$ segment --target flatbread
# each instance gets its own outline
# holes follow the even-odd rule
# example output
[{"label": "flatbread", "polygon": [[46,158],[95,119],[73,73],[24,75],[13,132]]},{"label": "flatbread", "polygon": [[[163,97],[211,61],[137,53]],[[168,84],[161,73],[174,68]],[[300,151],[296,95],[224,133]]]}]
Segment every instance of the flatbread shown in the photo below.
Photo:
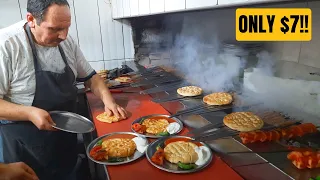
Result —
[{"label": "flatbread", "polygon": [[157,120],[150,118],[152,119],[146,119],[142,122],[143,123],[141,124],[146,126],[146,132],[152,134],[160,134],[158,133],[166,132],[166,129],[169,124],[168,120],[164,119],[155,119]]},{"label": "flatbread", "polygon": [[124,76],[122,77],[118,77],[115,79],[113,80],[123,83],[130,82],[131,80],[131,78],[129,77]]},{"label": "flatbread", "polygon": [[178,88],[177,91],[178,94],[184,96],[189,96],[189,97],[201,95],[203,91],[200,87],[194,86],[186,86],[184,87]]},{"label": "flatbread", "polygon": [[231,94],[223,92],[216,92],[218,93],[213,93],[208,95],[203,98],[203,102],[209,105],[226,105],[230,104],[233,100],[233,98]]},{"label": "flatbread", "polygon": [[198,159],[198,155],[195,151],[195,147],[197,147],[197,145],[193,143],[189,142],[179,141],[175,142],[173,142],[167,145],[164,149],[164,151],[165,159],[172,163],[177,163],[179,162],[187,164],[191,163],[195,163]]},{"label": "flatbread", "polygon": [[111,157],[128,157],[133,155],[136,149],[136,145],[134,141],[132,139],[128,138],[115,138],[111,139],[108,139],[103,141],[102,144],[102,148],[106,150],[108,152],[108,156]]},{"label": "flatbread", "polygon": [[113,115],[111,116],[107,116],[109,115],[105,112],[100,114],[95,118],[98,120],[102,122],[110,123],[117,122],[120,120],[120,119]]},{"label": "flatbread", "polygon": [[223,121],[225,125],[231,129],[236,130],[242,132],[252,131],[261,129],[263,127],[264,123],[262,119],[256,115],[251,112],[233,112],[235,113],[228,114],[228,115],[224,117]]}]

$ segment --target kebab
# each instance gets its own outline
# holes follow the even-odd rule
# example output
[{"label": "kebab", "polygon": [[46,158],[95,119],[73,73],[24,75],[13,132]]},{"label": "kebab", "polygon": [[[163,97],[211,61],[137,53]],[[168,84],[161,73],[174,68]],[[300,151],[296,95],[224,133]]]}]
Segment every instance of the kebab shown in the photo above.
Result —
[{"label": "kebab", "polygon": [[290,152],[287,156],[288,159],[291,160],[294,165],[299,169],[306,169],[306,168],[310,169],[319,168],[320,166],[320,151],[303,150],[301,151],[294,151]]},{"label": "kebab", "polygon": [[290,139],[296,137],[300,137],[306,134],[318,132],[317,128],[314,124],[310,123],[304,123],[306,124],[295,125],[288,127],[290,128],[280,129],[276,129],[268,131],[262,131],[242,132],[239,135],[241,139],[244,144],[257,142],[276,141],[277,141],[283,138],[284,139]]}]

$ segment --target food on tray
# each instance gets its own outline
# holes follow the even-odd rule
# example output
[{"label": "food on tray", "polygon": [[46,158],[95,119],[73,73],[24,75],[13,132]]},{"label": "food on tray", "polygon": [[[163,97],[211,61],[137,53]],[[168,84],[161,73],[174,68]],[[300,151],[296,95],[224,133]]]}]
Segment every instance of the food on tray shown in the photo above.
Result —
[{"label": "food on tray", "polygon": [[102,144],[102,149],[104,149],[108,152],[108,156],[113,157],[127,157],[133,155],[136,149],[136,145],[134,141],[132,139],[124,138],[116,138],[112,139],[108,139],[103,141]]},{"label": "food on tray", "polygon": [[179,141],[178,142],[174,142],[167,145],[164,149],[165,159],[172,163],[174,163],[176,164],[180,162],[186,164],[194,163],[197,161],[198,157],[197,153],[195,151],[195,147],[199,147],[197,145],[191,142]]},{"label": "food on tray", "polygon": [[126,83],[131,82],[131,78],[127,76],[120,76],[122,77],[118,77],[113,80],[123,83]]},{"label": "food on tray", "polygon": [[216,92],[218,93],[214,93],[207,95],[203,98],[203,102],[209,105],[226,105],[230,104],[233,100],[233,98],[231,94],[224,92]]},{"label": "food on tray", "polygon": [[311,133],[317,132],[317,129],[315,125],[311,123],[304,123],[306,124],[295,125],[282,129],[277,129],[269,131],[263,131],[243,132],[239,134],[239,135],[241,139],[244,144],[249,143],[271,141],[276,141],[282,138],[285,139],[290,139],[296,137],[300,137],[306,134]]},{"label": "food on tray", "polygon": [[200,143],[191,141],[191,139],[183,138],[170,138],[172,139],[168,139],[163,143],[162,147],[161,145],[157,147],[157,151],[154,154],[151,159],[152,162],[160,166],[162,166],[163,165],[165,160],[173,164],[177,164],[179,168],[183,170],[188,170],[196,168],[197,166],[201,166],[205,164],[206,164],[210,157],[210,150],[208,147],[204,146]]},{"label": "food on tray", "polygon": [[152,117],[144,119],[139,123],[136,123],[132,125],[132,129],[136,132],[143,134],[146,133],[154,135],[163,136],[167,136],[171,134],[174,134],[180,130],[180,124],[175,121],[172,119],[160,116],[155,116],[157,117]]},{"label": "food on tray", "polygon": [[102,139],[96,143],[96,145],[92,148],[90,152],[90,156],[95,160],[100,161],[117,162],[121,162],[125,160],[124,158],[132,156],[136,151],[137,150],[143,154],[146,149],[148,145],[148,144],[147,140],[140,137],[136,137],[132,138],[108,138]]},{"label": "food on tray", "polygon": [[98,75],[105,80],[107,79],[107,75],[108,71],[106,70],[101,70],[97,72]]},{"label": "food on tray", "polygon": [[319,168],[320,166],[320,152],[318,151],[292,151],[294,152],[290,152],[287,156],[288,159],[291,160],[294,165],[299,169],[303,169],[310,168],[308,169]]},{"label": "food on tray", "polygon": [[180,95],[185,96],[189,96],[189,97],[201,95],[203,90],[199,87],[195,86],[185,86],[187,87],[182,87],[177,89],[177,93]]},{"label": "food on tray", "polygon": [[111,123],[120,121],[122,119],[115,117],[117,116],[111,115],[113,116],[110,116],[105,112],[100,114],[95,118],[98,120],[102,122]]},{"label": "food on tray", "polygon": [[252,131],[260,129],[263,127],[264,123],[261,118],[260,118],[251,112],[235,112],[230,114],[229,114],[224,117],[223,122],[226,126],[234,130],[240,131],[243,132]]}]

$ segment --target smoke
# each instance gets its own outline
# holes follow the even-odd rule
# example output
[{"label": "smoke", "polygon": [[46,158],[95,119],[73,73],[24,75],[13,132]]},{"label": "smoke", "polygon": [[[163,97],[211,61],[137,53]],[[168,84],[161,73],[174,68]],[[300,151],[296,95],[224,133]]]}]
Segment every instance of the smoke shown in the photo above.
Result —
[{"label": "smoke", "polygon": [[[238,99],[245,104],[260,104],[257,109],[263,111],[274,111],[279,112],[291,118],[308,121],[317,124],[320,114],[319,108],[320,102],[320,82],[314,81],[292,80],[275,77],[275,65],[276,59],[271,53],[264,51],[257,53],[255,63],[251,65],[250,53],[242,49],[239,54],[250,55],[241,58],[236,54],[240,52],[234,49],[227,51],[222,51],[221,40],[215,24],[210,24],[208,19],[200,22],[198,17],[190,17],[184,19],[183,25],[179,35],[174,36],[174,43],[170,50],[172,66],[182,73],[189,82],[202,88],[208,93],[223,91],[234,91],[240,87]],[[154,41],[158,42],[170,37],[167,32],[163,34],[153,34],[149,31],[144,33],[144,42]],[[241,73],[244,73],[243,85],[241,79]],[[249,71],[244,72],[244,68]]]},{"label": "smoke", "polygon": [[186,78],[195,84],[203,88],[205,92],[211,93],[212,92],[225,91],[229,91],[234,89],[236,84],[238,84],[239,80],[238,78],[240,70],[243,66],[244,62],[238,57],[234,55],[225,53],[220,53],[218,40],[214,40],[213,44],[205,44],[200,41],[198,37],[188,37],[179,35],[181,36],[176,38],[176,42],[172,52],[174,58],[172,61],[176,64],[176,68],[185,75]]}]

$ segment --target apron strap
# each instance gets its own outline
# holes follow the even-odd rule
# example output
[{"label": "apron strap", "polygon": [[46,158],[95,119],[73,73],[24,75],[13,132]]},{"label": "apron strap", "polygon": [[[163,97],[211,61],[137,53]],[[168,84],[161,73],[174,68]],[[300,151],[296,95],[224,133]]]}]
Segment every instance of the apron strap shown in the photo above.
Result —
[{"label": "apron strap", "polygon": [[39,70],[39,66],[37,61],[38,57],[36,51],[37,53],[36,48],[34,42],[32,38],[31,29],[30,31],[30,27],[27,23],[26,26],[26,31],[30,46],[31,46],[32,51],[33,55],[33,59],[35,68],[35,71],[38,71]]}]

